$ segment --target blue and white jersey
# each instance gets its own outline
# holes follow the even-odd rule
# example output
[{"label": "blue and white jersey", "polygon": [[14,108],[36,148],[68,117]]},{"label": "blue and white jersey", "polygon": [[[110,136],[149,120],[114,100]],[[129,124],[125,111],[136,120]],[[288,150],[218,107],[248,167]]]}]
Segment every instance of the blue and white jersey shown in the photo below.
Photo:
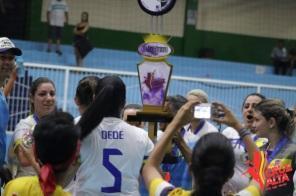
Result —
[{"label": "blue and white jersey", "polygon": [[4,163],[6,150],[6,130],[9,118],[9,112],[8,107],[5,96],[4,95],[1,89],[0,92],[0,165],[1,167]]},{"label": "blue and white jersey", "polygon": [[106,195],[118,196],[123,195],[130,195],[135,196],[140,195],[139,188],[138,178],[140,174],[140,170],[145,156],[149,155],[153,148],[153,143],[149,138],[147,132],[139,128],[130,125],[118,118],[108,117],[103,119],[100,125],[91,132],[82,142],[80,157],[81,155],[81,165],[76,174],[75,184],[74,186],[73,195],[95,196]]}]

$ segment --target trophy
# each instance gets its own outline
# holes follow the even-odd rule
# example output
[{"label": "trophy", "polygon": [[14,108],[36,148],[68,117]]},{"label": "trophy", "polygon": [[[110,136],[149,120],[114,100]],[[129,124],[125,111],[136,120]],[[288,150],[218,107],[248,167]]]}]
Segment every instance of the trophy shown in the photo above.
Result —
[{"label": "trophy", "polygon": [[138,0],[138,2],[143,11],[151,15],[151,34],[144,36],[144,42],[138,48],[138,53],[143,57],[143,61],[137,65],[143,110],[138,112],[136,116],[128,116],[128,119],[135,121],[148,121],[148,136],[154,141],[156,137],[157,129],[157,122],[168,122],[172,119],[171,115],[164,111],[164,105],[171,76],[173,66],[166,61],[167,57],[173,52],[173,48],[167,43],[170,39],[169,37],[158,34],[162,31],[163,21],[163,15],[170,11],[174,7],[176,0]]}]

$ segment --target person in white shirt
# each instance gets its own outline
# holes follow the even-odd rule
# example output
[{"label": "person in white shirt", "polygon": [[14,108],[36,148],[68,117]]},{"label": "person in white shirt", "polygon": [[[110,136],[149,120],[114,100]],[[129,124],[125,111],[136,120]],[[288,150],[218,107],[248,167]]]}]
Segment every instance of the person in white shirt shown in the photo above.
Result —
[{"label": "person in white shirt", "polygon": [[[190,172],[194,179],[194,184],[193,188],[187,190],[182,187],[176,186],[164,180],[162,175],[159,170],[159,166],[165,154],[165,151],[170,141],[174,136],[182,127],[186,123],[192,118],[193,106],[199,102],[189,101],[180,109],[172,121],[167,127],[162,137],[155,147],[143,169],[142,175],[149,190],[150,195],[156,196],[169,195],[190,196],[188,195],[201,196],[221,196],[223,195],[221,190],[224,183],[233,175],[233,171],[235,160],[232,145],[226,137],[219,133],[212,132],[201,137],[197,143],[196,143],[192,152],[190,164],[191,171]],[[256,181],[252,181],[249,187],[235,194],[231,194],[229,195],[246,196],[257,196],[261,195],[260,185]],[[231,113],[227,112],[226,119],[233,119]],[[255,170],[256,174],[260,175],[260,169]],[[263,187],[265,181],[263,176]],[[264,167],[261,169],[264,171]]]},{"label": "person in white shirt", "polygon": [[[238,133],[235,129],[231,127],[226,127],[221,133],[226,136],[231,142],[234,149],[235,156],[236,162],[234,170],[235,171],[233,177],[224,185],[223,190],[225,192],[236,192],[244,188],[248,185],[250,181],[250,177],[246,174],[246,170],[247,170],[249,166],[247,163],[248,159],[248,155],[244,144]],[[266,143],[266,139],[260,138],[257,137],[254,130],[252,126],[254,120],[253,109],[257,104],[266,99],[262,94],[256,93],[251,93],[246,96],[244,100],[242,105],[243,125],[244,127],[249,129],[252,133],[251,137],[252,137],[258,147],[259,147]]]},{"label": "person in white shirt", "polygon": [[149,155],[153,148],[153,144],[144,130],[130,125],[120,119],[121,111],[125,104],[126,96],[126,89],[122,80],[116,76],[106,76],[100,80],[97,86],[95,99],[83,114],[78,124],[81,128],[81,134],[82,142],[80,156],[81,164],[76,174],[75,185],[71,191],[73,195],[95,196],[102,195],[131,195],[136,196],[140,195],[139,190],[138,178],[140,174],[140,170],[145,156]]},{"label": "person in white shirt", "polygon": [[62,53],[60,49],[60,45],[62,36],[62,29],[64,25],[68,23],[68,15],[69,9],[67,4],[65,0],[51,0],[48,7],[47,12],[47,21],[49,26],[48,39],[48,45],[47,52],[51,52],[51,45],[54,38],[56,41],[56,52],[58,55],[62,55]]},{"label": "person in white shirt", "polygon": [[[211,123],[208,121],[209,120],[192,118],[192,119],[188,125],[184,126],[184,130],[185,130],[183,137],[187,144],[191,147],[193,147],[200,137],[210,132],[218,132],[218,129]],[[187,93],[187,97],[186,97],[188,101],[199,101],[199,103],[208,103],[208,96],[203,90],[199,89],[194,89]]]},{"label": "person in white shirt", "polygon": [[[91,75],[83,77],[81,80],[80,79],[76,88],[76,91],[74,99],[76,106],[77,104],[78,110],[80,115],[78,116],[74,119],[74,123],[76,124],[80,121],[81,116],[91,104],[93,102],[95,94],[95,90],[100,79],[99,77],[92,75]],[[71,164],[68,168],[66,172],[67,172],[65,176],[61,185],[64,187],[66,191],[70,192],[74,191],[75,187],[75,176],[78,169],[80,165],[79,156],[78,159]]]},{"label": "person in white shirt", "polygon": [[[194,146],[199,139],[199,138],[208,133],[214,132],[218,132],[218,129],[206,119],[197,119],[192,117],[191,121],[187,125],[183,126],[179,133],[180,133],[181,138],[182,137],[186,144],[191,150]],[[177,164],[174,165],[175,169],[174,170],[179,172],[177,172],[171,173],[171,182],[177,186],[181,186],[185,188],[186,189],[191,189],[192,187],[192,178],[190,174],[188,164],[185,159],[181,159]],[[188,101],[196,101],[199,103],[208,103],[208,95],[203,90],[199,89],[195,89],[188,92],[186,97]]]},{"label": "person in white shirt", "polygon": [[38,162],[35,159],[33,153],[33,145],[32,147],[33,140],[32,136],[33,132],[35,126],[41,118],[47,115],[56,110],[56,90],[54,82],[48,78],[44,77],[40,77],[34,80],[30,88],[29,94],[31,105],[31,112],[33,113],[24,119],[23,119],[17,124],[10,143],[8,152],[8,158],[9,164],[13,177],[29,176],[36,175],[39,171],[40,167]]},{"label": "person in white shirt", "polygon": [[287,74],[288,66],[288,52],[285,46],[284,45],[284,41],[282,40],[278,40],[277,44],[273,49],[271,53],[271,57],[273,62],[274,70],[274,74],[279,75],[285,75]]}]

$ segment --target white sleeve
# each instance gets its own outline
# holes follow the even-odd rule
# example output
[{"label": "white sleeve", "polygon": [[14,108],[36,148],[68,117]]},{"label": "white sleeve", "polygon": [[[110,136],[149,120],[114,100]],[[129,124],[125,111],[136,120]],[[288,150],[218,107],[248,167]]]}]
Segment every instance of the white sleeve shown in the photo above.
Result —
[{"label": "white sleeve", "polygon": [[154,145],[150,138],[149,138],[147,134],[147,140],[146,145],[145,156],[148,156],[152,151],[154,147]]},{"label": "white sleeve", "polygon": [[16,126],[16,128],[12,136],[12,138],[9,145],[8,154],[9,159],[11,159],[12,160],[15,156],[15,151],[18,145],[21,144],[23,138],[25,134],[30,134],[28,133],[32,130],[31,129],[24,121],[25,120],[21,120]]},{"label": "white sleeve", "polygon": [[232,127],[229,127],[225,128],[222,132],[222,134],[228,138],[229,139],[237,139],[241,137],[239,136],[237,131],[233,128]]},{"label": "white sleeve", "polygon": [[27,133],[32,131],[31,129],[33,128],[23,120],[21,120],[16,126],[14,134],[13,141],[15,142],[23,137],[23,135]]}]

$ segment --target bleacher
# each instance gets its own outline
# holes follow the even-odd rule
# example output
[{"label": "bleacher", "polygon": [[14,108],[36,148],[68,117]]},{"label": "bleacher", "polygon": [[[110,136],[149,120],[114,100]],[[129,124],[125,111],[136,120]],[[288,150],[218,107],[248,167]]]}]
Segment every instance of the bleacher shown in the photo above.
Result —
[{"label": "bleacher", "polygon": [[[189,77],[197,77],[217,79],[246,82],[281,85],[294,86],[296,83],[296,77],[283,76],[276,76],[272,74],[272,67],[270,66],[231,62],[214,60],[172,56],[168,58],[168,62],[174,65],[173,71],[173,75]],[[119,71],[126,71],[137,72],[136,65],[142,61],[142,57],[136,52],[124,51],[96,48],[92,51],[91,51],[84,61],[85,67],[116,70]],[[61,47],[63,55],[59,56],[53,51],[50,53],[46,52],[47,47],[47,43],[32,42],[28,41],[14,40],[17,46],[24,50],[24,58],[26,62],[40,63],[62,65],[75,66],[74,48],[70,45],[64,45]],[[294,76],[296,76],[296,74],[294,69]]]},{"label": "bleacher", "polygon": [[[241,102],[247,94],[258,91],[258,86],[262,84],[290,86],[295,86],[296,82],[296,77],[280,76],[276,76],[272,74],[272,67],[268,66],[204,59],[179,57],[177,56],[172,56],[168,58],[168,62],[174,65],[173,70],[173,76],[178,76],[182,79],[172,79],[169,86],[169,95],[179,94],[184,95],[190,90],[196,88],[200,88],[206,91],[209,95],[211,101],[220,101],[230,106],[236,114],[240,117]],[[62,45],[63,56],[59,56],[53,51],[50,53],[46,51],[47,47],[47,43],[42,43],[18,40],[14,40],[16,45],[22,49],[24,53],[23,57],[26,63],[36,63],[54,65],[63,69],[49,68],[41,68],[27,67],[30,76],[34,79],[40,76],[46,76],[54,80],[56,84],[58,107],[65,109],[75,116],[79,114],[73,100],[77,83],[84,76],[88,74],[94,74],[94,72],[83,69],[75,70],[75,59],[72,45]],[[142,57],[136,52],[124,51],[96,48],[85,58],[85,68],[96,68],[98,76],[103,77],[108,71],[114,71],[120,75],[127,87],[127,103],[141,103],[140,93],[138,79],[136,76],[137,69],[136,65],[142,61]],[[268,97],[282,99],[286,101],[288,107],[295,105],[296,88],[291,89],[271,88],[260,88],[260,92]],[[69,76],[69,85],[67,90],[63,89],[66,80],[65,71],[63,68],[70,69]],[[214,79],[218,81],[211,83],[193,79]],[[134,74],[133,76],[122,74],[122,71],[127,71]],[[245,84],[241,85],[240,82],[251,83],[251,87]],[[226,84],[219,82],[220,79],[229,83]],[[14,123],[9,127],[14,127]],[[183,81],[182,77],[186,78]]]}]

